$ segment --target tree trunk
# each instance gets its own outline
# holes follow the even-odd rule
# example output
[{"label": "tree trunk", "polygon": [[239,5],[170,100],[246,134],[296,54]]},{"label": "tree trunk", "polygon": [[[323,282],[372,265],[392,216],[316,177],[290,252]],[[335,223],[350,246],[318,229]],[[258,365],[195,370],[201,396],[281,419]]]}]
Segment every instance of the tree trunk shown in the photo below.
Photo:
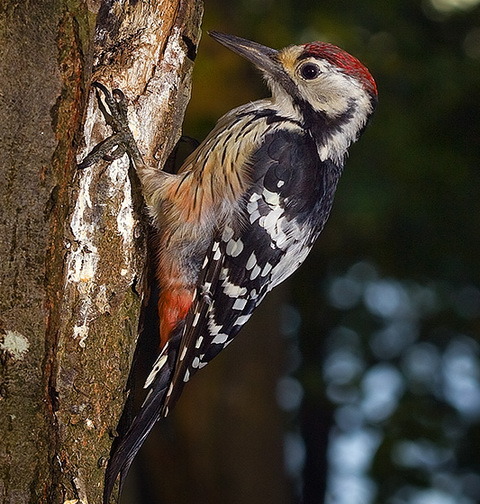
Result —
[{"label": "tree trunk", "polygon": [[135,1],[55,0],[32,2],[4,1],[0,11],[1,40],[0,109],[1,228],[0,233],[0,304],[1,404],[0,429],[4,435],[0,448],[0,497],[4,503],[99,503],[103,484],[104,464],[124,399],[124,388],[136,335],[145,249],[139,190],[135,177],[130,177],[127,158],[79,171],[76,167],[77,144],[82,155],[108,134],[89,85],[91,79],[123,90],[129,101],[129,117],[146,162],[162,165],[179,136],[181,121],[189,97],[191,68],[199,35],[201,4],[194,0]]}]

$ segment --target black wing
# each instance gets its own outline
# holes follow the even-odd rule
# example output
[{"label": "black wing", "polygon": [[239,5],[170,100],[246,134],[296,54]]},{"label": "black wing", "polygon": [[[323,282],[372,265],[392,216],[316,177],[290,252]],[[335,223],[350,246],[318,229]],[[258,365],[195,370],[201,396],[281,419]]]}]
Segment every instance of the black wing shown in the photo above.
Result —
[{"label": "black wing", "polygon": [[165,415],[181,394],[184,385],[197,370],[203,367],[226,346],[230,343],[268,292],[295,271],[307,256],[329,215],[340,171],[331,161],[320,162],[314,140],[306,134],[289,131],[278,131],[266,137],[265,141],[251,159],[252,185],[243,198],[240,207],[240,216],[224,224],[212,242],[201,271],[194,302],[186,320],[169,391],[165,400]]}]

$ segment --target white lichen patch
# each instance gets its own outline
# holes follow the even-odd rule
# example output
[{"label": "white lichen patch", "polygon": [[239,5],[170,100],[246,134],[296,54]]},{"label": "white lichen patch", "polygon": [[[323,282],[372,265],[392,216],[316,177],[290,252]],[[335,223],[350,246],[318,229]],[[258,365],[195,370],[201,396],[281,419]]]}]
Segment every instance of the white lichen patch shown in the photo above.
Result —
[{"label": "white lichen patch", "polygon": [[120,203],[118,207],[114,209],[117,217],[117,229],[123,241],[123,255],[124,267],[120,270],[120,274],[124,277],[129,277],[131,281],[134,275],[133,268],[133,251],[135,250],[134,233],[137,225],[137,221],[133,207],[132,186],[128,174],[129,160],[127,156],[114,162],[110,166],[110,179],[112,182],[112,190],[115,194],[120,195]]},{"label": "white lichen patch", "polygon": [[135,248],[134,239],[134,234],[137,224],[137,220],[134,213],[131,182],[128,174],[130,161],[126,154],[124,157],[111,163],[108,168],[108,175],[111,181],[109,194],[112,199],[111,214],[116,215],[117,229],[123,241],[123,247],[124,266],[119,273],[125,278],[130,272],[130,277],[133,278],[132,261],[132,255]]},{"label": "white lichen patch", "polygon": [[120,205],[118,209],[115,209],[116,213],[117,229],[123,240],[123,251],[125,266],[122,270],[131,271],[132,253],[134,249],[133,237],[135,228],[137,224],[135,217],[133,206],[132,191],[131,183],[128,174],[128,156],[111,164],[109,169],[110,177],[112,182],[111,191],[121,195]]},{"label": "white lichen patch", "polygon": [[79,344],[83,347],[88,334],[89,311],[91,304],[90,298],[95,285],[95,276],[99,260],[99,255],[95,240],[96,228],[93,222],[92,213],[93,209],[90,194],[90,190],[93,180],[93,168],[88,168],[80,172],[79,190],[70,224],[73,242],[69,248],[66,259],[67,273],[67,283],[74,284],[80,296],[80,307],[79,312],[81,319],[74,328],[73,335],[75,339],[79,338]]},{"label": "white lichen patch", "polygon": [[[98,262],[98,251],[94,242],[94,238],[96,230],[92,217],[93,207],[90,194],[90,188],[93,182],[94,172],[93,168],[87,168],[79,172],[80,180],[79,189],[70,223],[70,228],[73,236],[74,244],[69,247],[69,254],[67,258],[67,281],[83,285],[83,290],[89,290],[87,285],[94,277]],[[95,121],[94,102],[92,98],[89,104],[89,112],[87,115],[85,123],[85,135],[87,142],[87,146],[90,142],[93,126]]]},{"label": "white lichen patch", "polygon": [[[110,308],[107,298],[108,281],[118,275],[124,283],[129,278],[128,273],[133,277],[132,264],[134,245],[134,231],[136,224],[134,213],[130,180],[128,176],[129,160],[127,155],[109,164],[106,170],[100,174],[96,165],[79,171],[78,191],[73,212],[70,221],[71,238],[66,244],[66,283],[77,292],[72,296],[75,300],[73,336],[83,348],[89,333],[90,323],[98,313],[107,313]],[[84,126],[84,131],[86,148],[79,156],[80,160],[100,141],[110,134],[107,127],[103,128],[101,114],[98,108],[94,93],[92,91]],[[123,258],[105,283],[105,272],[98,267],[105,242],[113,247],[115,255],[119,252]],[[101,227],[111,216],[115,216],[119,239],[114,241],[106,240]],[[99,181],[108,187],[106,194],[98,189]],[[94,194],[95,200],[91,202]]]},{"label": "white lichen patch", "polygon": [[79,340],[79,346],[83,348],[85,347],[85,340],[87,339],[89,332],[89,326],[86,317],[82,325],[75,325],[73,329],[73,338]]},{"label": "white lichen patch", "polygon": [[29,341],[25,336],[18,332],[13,330],[7,330],[3,338],[3,342],[0,342],[0,350],[7,352],[10,356],[16,360],[22,360],[29,349],[30,345]]}]

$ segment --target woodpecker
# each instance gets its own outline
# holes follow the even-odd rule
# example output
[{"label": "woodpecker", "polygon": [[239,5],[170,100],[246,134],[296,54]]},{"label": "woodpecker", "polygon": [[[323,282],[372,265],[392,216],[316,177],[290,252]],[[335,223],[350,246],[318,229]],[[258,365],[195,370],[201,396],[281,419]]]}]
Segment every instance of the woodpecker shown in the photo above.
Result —
[{"label": "woodpecker", "polygon": [[[108,503],[116,478],[123,479],[134,457],[156,421],[167,415],[179,397],[186,382],[231,342],[269,291],[288,277],[303,263],[328,218],[348,147],[360,136],[375,108],[377,101],[377,87],[371,74],[359,60],[332,44],[321,42],[290,46],[278,51],[239,37],[211,31],[213,38],[252,63],[261,71],[271,91],[271,97],[235,108],[222,117],[209,135],[185,161],[177,174],[171,174],[145,165],[135,145],[130,144],[129,152],[138,173],[153,225],[159,236],[156,258],[156,278],[159,288],[159,354],[144,384],[147,393],[144,403],[126,432],[115,444],[107,468],[103,504]],[[128,128],[113,124],[116,133],[133,140]],[[84,168],[96,161],[92,156],[80,165]],[[116,105],[111,96],[106,101],[113,110]]]}]

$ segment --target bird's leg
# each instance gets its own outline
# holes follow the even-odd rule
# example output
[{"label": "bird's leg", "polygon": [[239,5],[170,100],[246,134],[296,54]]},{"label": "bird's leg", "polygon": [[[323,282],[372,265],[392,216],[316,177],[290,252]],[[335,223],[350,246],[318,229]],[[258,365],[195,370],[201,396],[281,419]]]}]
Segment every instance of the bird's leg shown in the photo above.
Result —
[{"label": "bird's leg", "polygon": [[96,94],[99,106],[107,124],[112,128],[113,132],[109,137],[97,144],[78,166],[79,169],[84,169],[102,160],[112,161],[119,158],[127,153],[133,164],[142,186],[142,194],[148,207],[162,199],[165,179],[170,175],[155,166],[150,166],[145,163],[128,124],[127,107],[125,95],[121,90],[115,89],[111,92],[102,84],[96,82],[92,84],[96,89]]},{"label": "bird's leg", "polygon": [[[78,166],[79,169],[87,168],[102,159],[112,161],[120,158],[127,152],[136,167],[144,164],[142,157],[128,124],[127,109],[125,97],[124,93],[120,89],[115,89],[111,92],[104,86],[100,83],[96,82],[92,84],[96,89],[96,94],[99,106],[107,124],[112,128],[113,134],[95,146]],[[103,100],[100,94],[99,89],[103,95]]]}]

